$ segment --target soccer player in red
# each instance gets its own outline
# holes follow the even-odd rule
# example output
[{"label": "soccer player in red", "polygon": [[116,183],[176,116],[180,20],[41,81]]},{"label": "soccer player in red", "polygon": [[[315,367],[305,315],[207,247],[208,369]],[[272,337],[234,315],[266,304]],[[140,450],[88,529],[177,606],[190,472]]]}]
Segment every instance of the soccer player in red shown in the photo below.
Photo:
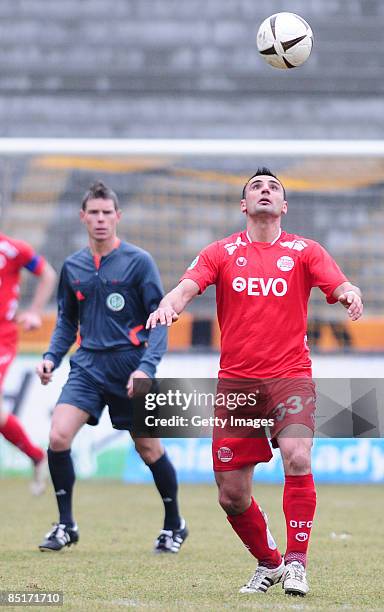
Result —
[{"label": "soccer player in red", "polygon": [[[1,401],[1,391],[5,375],[17,353],[18,332],[17,323],[21,324],[25,330],[29,331],[41,326],[41,314],[54,289],[57,274],[44,258],[36,254],[31,246],[25,242],[11,238],[0,232],[0,432],[8,441],[16,446],[32,460],[34,472],[30,491],[35,495],[41,494],[45,490],[47,473],[46,454],[41,448],[34,445],[28,436],[18,418],[12,414],[7,414],[2,410]],[[28,309],[17,314],[20,285],[20,271],[24,267],[39,278],[32,301]]]},{"label": "soccer player in red", "polygon": [[283,558],[268,528],[266,516],[252,496],[253,467],[258,463],[269,461],[272,455],[267,438],[220,437],[215,430],[212,447],[215,476],[219,491],[219,502],[235,532],[258,562],[255,573],[240,592],[245,593],[266,592],[270,586],[282,581],[284,593],[305,596],[309,589],[306,578],[307,551],[316,505],[316,493],[311,469],[314,399],[311,384],[311,361],[306,340],[307,308],[311,288],[317,286],[324,292],[328,303],[339,303],[344,306],[353,322],[360,317],[363,309],[360,290],[349,282],[330,255],[315,241],[281,230],[281,219],[288,209],[284,186],[268,168],[260,168],[245,184],[241,201],[241,210],[246,216],[246,230],[208,245],[192,263],[175,289],[168,293],[148,319],[147,326],[171,325],[191,300],[212,284],[216,285],[217,312],[221,333],[221,350],[219,384],[231,386],[230,380],[273,379],[278,380],[268,400],[274,409],[275,425],[270,432],[272,440],[281,452],[285,474],[283,505],[286,523],[287,547]]}]

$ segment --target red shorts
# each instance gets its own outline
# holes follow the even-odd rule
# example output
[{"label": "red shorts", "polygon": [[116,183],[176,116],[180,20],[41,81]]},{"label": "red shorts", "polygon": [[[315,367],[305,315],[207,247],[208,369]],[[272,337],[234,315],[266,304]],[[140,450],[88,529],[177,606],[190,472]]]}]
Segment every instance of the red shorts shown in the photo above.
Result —
[{"label": "red shorts", "polygon": [[14,359],[16,355],[17,349],[16,345],[1,345],[0,350],[0,393],[2,388],[5,375],[9,367]]},{"label": "red shorts", "polygon": [[306,425],[313,433],[315,418],[315,386],[312,379],[308,377],[258,380],[232,380],[222,379],[218,382],[215,410],[215,422],[212,445],[213,465],[215,471],[227,471],[239,469],[245,466],[270,461],[272,454],[268,437],[272,439],[272,447],[278,447],[277,436],[289,425]]},{"label": "red shorts", "polygon": [[213,439],[212,443],[213,471],[231,471],[240,469],[247,465],[255,465],[258,463],[269,462],[273,455],[271,449],[268,439],[266,437],[262,438],[229,438]]}]

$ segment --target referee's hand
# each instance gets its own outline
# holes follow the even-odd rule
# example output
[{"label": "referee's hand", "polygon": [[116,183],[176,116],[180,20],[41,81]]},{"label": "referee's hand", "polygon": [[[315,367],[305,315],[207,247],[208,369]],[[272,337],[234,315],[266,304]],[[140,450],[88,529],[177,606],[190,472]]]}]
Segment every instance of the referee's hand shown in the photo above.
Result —
[{"label": "referee's hand", "polygon": [[144,395],[149,392],[152,384],[152,380],[150,378],[146,373],[141,370],[137,369],[131,373],[127,385],[127,394],[129,398],[139,395]]},{"label": "referee's hand", "polygon": [[36,368],[36,372],[40,379],[42,385],[46,385],[51,382],[54,368],[54,363],[50,360],[43,360]]}]

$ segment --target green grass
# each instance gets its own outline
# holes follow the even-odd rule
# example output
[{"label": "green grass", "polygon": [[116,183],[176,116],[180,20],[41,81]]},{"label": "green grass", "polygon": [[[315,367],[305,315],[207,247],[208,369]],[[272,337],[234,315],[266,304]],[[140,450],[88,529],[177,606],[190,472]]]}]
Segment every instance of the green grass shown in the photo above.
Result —
[{"label": "green grass", "polygon": [[[215,486],[181,486],[182,509],[190,528],[190,536],[179,555],[156,556],[151,552],[153,542],[161,525],[161,505],[153,486],[123,484],[110,481],[77,483],[75,500],[76,518],[80,526],[81,539],[79,545],[58,553],[39,553],[37,546],[52,521],[56,520],[55,502],[50,492],[41,498],[30,498],[25,480],[1,479],[0,582],[2,590],[60,590],[64,592],[64,610],[114,610],[131,607],[154,610],[281,610],[384,610],[382,569],[381,564],[384,536],[383,493],[380,487],[358,486],[318,487],[318,510],[312,537],[309,568],[310,593],[305,599],[287,598],[279,585],[264,595],[239,595],[238,590],[254,571],[255,562],[232,531],[217,503]],[[281,506],[281,486],[255,486],[255,496],[269,515],[271,529],[282,549],[284,545],[284,524]],[[346,539],[332,538],[331,533],[347,533]]]}]

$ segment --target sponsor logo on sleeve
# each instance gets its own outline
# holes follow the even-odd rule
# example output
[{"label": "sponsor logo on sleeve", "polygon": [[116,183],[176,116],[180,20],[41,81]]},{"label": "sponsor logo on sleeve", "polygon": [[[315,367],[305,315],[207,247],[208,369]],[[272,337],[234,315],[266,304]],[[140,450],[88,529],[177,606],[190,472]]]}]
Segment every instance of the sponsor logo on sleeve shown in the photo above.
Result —
[{"label": "sponsor logo on sleeve", "polygon": [[199,260],[199,256],[197,256],[191,263],[187,269],[188,270],[192,270],[197,264]]}]

